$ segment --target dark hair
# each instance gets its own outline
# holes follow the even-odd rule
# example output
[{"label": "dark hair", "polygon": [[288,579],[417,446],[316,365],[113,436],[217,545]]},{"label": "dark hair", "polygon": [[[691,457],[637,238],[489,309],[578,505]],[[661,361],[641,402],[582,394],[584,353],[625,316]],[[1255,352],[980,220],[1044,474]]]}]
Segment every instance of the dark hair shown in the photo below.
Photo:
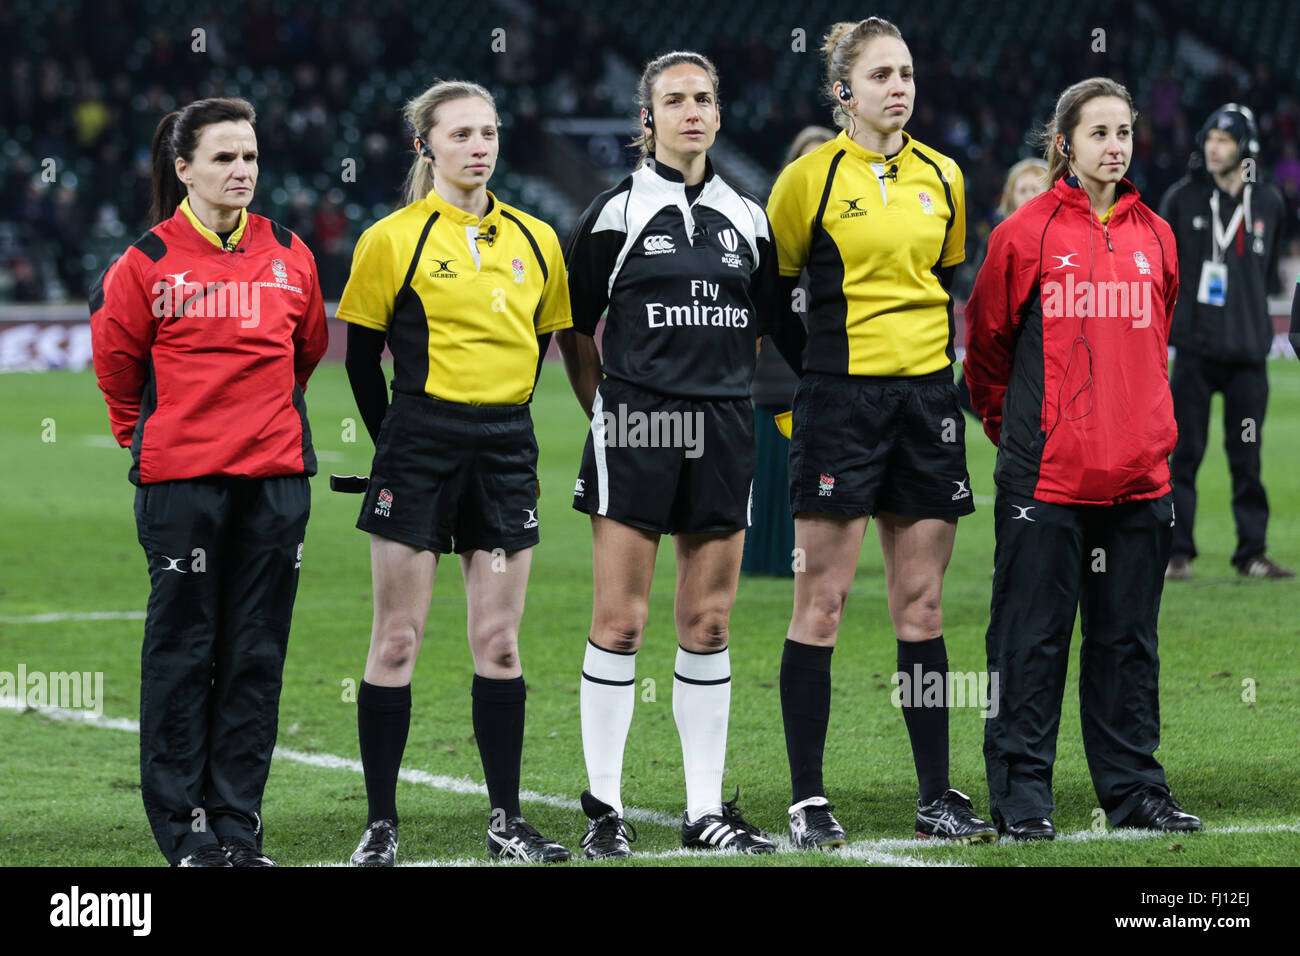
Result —
[{"label": "dark hair", "polygon": [[1093,77],[1075,83],[1062,92],[1057,101],[1052,118],[1038,135],[1044,151],[1044,159],[1049,165],[1048,182],[1052,184],[1069,174],[1068,159],[1056,148],[1055,137],[1060,134],[1068,144],[1079,122],[1082,107],[1093,99],[1103,97],[1115,97],[1125,101],[1130,111],[1132,124],[1136,124],[1138,115],[1129,92],[1122,84],[1106,77]]},{"label": "dark hair", "polygon": [[[638,109],[638,126],[640,126],[640,110],[644,109],[653,113],[653,84],[660,74],[671,67],[683,64],[693,65],[705,72],[713,88],[716,108],[718,101],[719,78],[716,67],[706,56],[692,51],[674,51],[659,56],[647,63],[638,83],[636,98]],[[654,131],[648,133],[642,128],[641,136],[632,144],[640,150],[639,166],[654,153]]]},{"label": "dark hair", "polygon": [[151,227],[173,216],[183,197],[185,189],[175,173],[175,159],[179,157],[192,162],[199,137],[203,128],[211,124],[230,121],[246,121],[251,124],[255,123],[255,110],[249,102],[240,98],[211,98],[193,102],[184,108],[167,114],[158,124],[153,137],[151,151],[152,173],[152,204],[149,214],[149,223]]},{"label": "dark hair", "polygon": [[854,23],[846,21],[834,23],[823,41],[822,52],[825,59],[826,71],[826,84],[825,91],[831,103],[834,122],[841,128],[847,129],[849,125],[849,115],[842,101],[835,95],[833,87],[836,82],[848,83],[849,76],[857,60],[868,42],[876,37],[889,36],[905,42],[898,27],[890,21],[874,16]]}]

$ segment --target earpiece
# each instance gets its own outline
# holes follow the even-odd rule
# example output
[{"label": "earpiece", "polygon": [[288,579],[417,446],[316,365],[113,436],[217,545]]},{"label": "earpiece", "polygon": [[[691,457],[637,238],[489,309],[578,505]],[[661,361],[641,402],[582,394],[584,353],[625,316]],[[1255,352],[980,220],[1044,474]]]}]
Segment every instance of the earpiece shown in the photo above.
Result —
[{"label": "earpiece", "polygon": [[417,141],[420,155],[433,160],[434,158],[431,148],[428,144],[417,137]]},{"label": "earpiece", "polygon": [[1067,158],[1070,157],[1071,151],[1071,146],[1068,140],[1063,140],[1062,150],[1064,154]]},{"label": "earpiece", "polygon": [[853,97],[853,93],[847,81],[841,81],[841,88],[838,94],[841,101],[848,103]]},{"label": "earpiece", "polygon": [[641,117],[642,125],[653,131],[654,127],[654,119],[653,114],[650,110],[643,108],[641,112]]}]

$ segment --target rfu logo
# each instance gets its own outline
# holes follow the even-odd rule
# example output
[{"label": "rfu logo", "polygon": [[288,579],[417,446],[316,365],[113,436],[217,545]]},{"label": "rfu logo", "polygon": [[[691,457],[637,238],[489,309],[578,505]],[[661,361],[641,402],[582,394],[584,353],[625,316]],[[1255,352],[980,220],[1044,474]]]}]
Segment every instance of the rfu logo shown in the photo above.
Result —
[{"label": "rfu logo", "polygon": [[970,497],[971,493],[967,485],[969,479],[958,480],[952,480],[957,486],[956,492],[950,497],[954,501]]},{"label": "rfu logo", "polygon": [[1063,256],[1052,254],[1052,257],[1058,260],[1058,265],[1052,268],[1059,269],[1069,266],[1077,266],[1077,263],[1072,261],[1078,253],[1073,253]]},{"label": "rfu logo", "polygon": [[282,260],[277,258],[272,260],[271,267],[274,278],[277,283],[284,283],[287,278],[287,270]]},{"label": "rfu logo", "polygon": [[1133,252],[1133,258],[1136,266],[1137,266],[1141,275],[1151,275],[1151,269],[1148,261],[1144,253],[1140,250]]},{"label": "rfu logo", "polygon": [[585,482],[583,478],[578,478],[575,483],[574,493],[575,497],[581,497],[585,495]]},{"label": "rfu logo", "polygon": [[840,218],[849,218],[868,215],[868,211],[859,208],[858,203],[865,199],[865,195],[852,199],[839,199],[838,201],[847,204],[847,209],[840,214]]},{"label": "rfu logo", "polygon": [[443,260],[433,257],[429,260],[438,264],[438,268],[429,274],[432,278],[450,278],[457,277],[458,273],[451,269],[451,264],[456,260]]},{"label": "rfu logo", "polygon": [[1035,506],[1022,506],[1013,504],[1012,507],[1016,509],[1019,513],[1012,516],[1012,520],[1024,520],[1032,522],[1037,520],[1029,516],[1028,512],[1034,509]]},{"label": "rfu logo", "polygon": [[523,508],[527,516],[522,527],[526,530],[538,527],[538,521],[536,515],[538,508],[529,509]]},{"label": "rfu logo", "polygon": [[657,255],[676,252],[673,240],[670,236],[661,234],[656,234],[645,237],[643,241],[643,248],[646,255]]},{"label": "rfu logo", "polygon": [[374,515],[382,517],[389,518],[393,500],[393,494],[388,488],[382,488],[379,492],[374,510]]}]

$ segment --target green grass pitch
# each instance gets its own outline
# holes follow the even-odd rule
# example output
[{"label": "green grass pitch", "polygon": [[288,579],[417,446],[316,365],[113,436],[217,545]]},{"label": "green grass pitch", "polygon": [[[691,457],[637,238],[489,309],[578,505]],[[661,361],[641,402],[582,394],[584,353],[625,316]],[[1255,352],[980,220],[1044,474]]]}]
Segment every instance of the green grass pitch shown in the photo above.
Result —
[{"label": "green grass pitch", "polygon": [[[1207,832],[1175,838],[1098,833],[1078,725],[1076,633],[1055,777],[1059,839],[1053,844],[947,847],[911,840],[916,782],[901,713],[889,704],[896,649],[887,614],[879,546],[869,529],[835,659],[825,779],[854,851],[838,857],[786,852],[758,860],[674,854],[684,796],[680,747],[671,711],[673,549],[664,542],[638,669],[638,702],[626,753],[624,800],[642,811],[632,865],[836,865],[874,863],[1001,865],[1244,865],[1300,863],[1299,583],[1238,580],[1227,561],[1233,547],[1229,483],[1218,422],[1201,475],[1195,579],[1166,587],[1161,622],[1163,761],[1177,800],[1206,820]],[[127,453],[111,443],[104,404],[90,372],[0,375],[0,447],[7,494],[0,505],[0,672],[102,671],[104,718],[138,718],[140,618],[76,619],[68,615],[143,610],[149,583],[135,534]],[[284,865],[345,862],[366,819],[361,775],[331,758],[358,759],[355,709],[344,689],[361,678],[371,619],[368,547],[354,524],[360,498],[329,493],[328,473],[367,473],[372,449],[359,422],[349,444],[343,422],[357,415],[341,364],[319,369],[306,396],[320,459],[281,701],[279,746],[292,754],[274,761],[265,797],[266,851]],[[586,426],[557,363],[544,371],[533,410],[541,449],[542,525],[520,639],[529,694],[522,786],[545,799],[525,800],[524,813],[543,831],[576,850],[586,821],[570,804],[586,785],[578,712],[578,678],[590,617],[589,520],[568,506]],[[138,739],[133,732],[9,708],[0,710],[0,865],[161,865],[139,798]],[[399,785],[403,861],[486,861],[487,799],[467,785],[483,781],[470,721],[471,662],[466,643],[463,588],[455,561],[441,562],[414,684],[414,713],[403,766],[424,775]],[[733,700],[725,789],[739,786],[746,816],[770,832],[784,835],[789,786],[776,678],[793,595],[789,579],[745,578],[732,617]],[[993,547],[991,510],[993,450],[976,427],[968,427],[969,465],[979,510],[961,523],[944,593],[944,628],[954,672],[983,669]],[[1300,363],[1272,362],[1272,404],[1263,430],[1265,478],[1273,509],[1269,549],[1284,565],[1300,565]],[[986,810],[980,711],[965,707],[951,715],[952,782]]]}]

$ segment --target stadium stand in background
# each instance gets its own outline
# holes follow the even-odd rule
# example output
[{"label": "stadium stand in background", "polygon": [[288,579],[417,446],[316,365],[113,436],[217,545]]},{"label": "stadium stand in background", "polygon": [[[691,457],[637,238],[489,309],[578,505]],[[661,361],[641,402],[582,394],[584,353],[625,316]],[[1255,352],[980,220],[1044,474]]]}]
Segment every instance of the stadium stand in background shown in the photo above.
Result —
[{"label": "stadium stand in background", "polygon": [[[164,112],[201,96],[240,95],[257,108],[262,173],[254,208],[301,234],[319,258],[326,299],[336,299],[346,279],[353,242],[363,228],[392,209],[411,154],[398,106],[440,76],[482,81],[496,94],[503,120],[503,154],[492,189],[553,223],[562,236],[593,195],[630,167],[634,84],[643,61],[674,47],[700,49],[716,61],[722,78],[723,131],[712,155],[730,177],[764,196],[789,141],[803,125],[827,122],[818,46],[829,24],[850,14],[879,14],[899,24],[917,64],[918,98],[908,132],[957,159],[967,177],[969,259],[990,229],[1005,169],[1032,150],[1027,134],[1048,116],[1054,94],[1081,76],[1104,74],[1128,84],[1141,111],[1131,176],[1152,205],[1183,171],[1198,124],[1217,104],[1238,100],[1256,110],[1262,130],[1261,178],[1274,178],[1288,198],[1290,254],[1300,254],[1300,73],[1300,4],[1238,0],[1227,18],[1222,4],[1206,0],[1161,3],[1093,0],[1072,3],[1067,23],[1052,6],[1031,0],[884,0],[859,8],[825,0],[701,4],[684,0],[602,7],[580,0],[323,3],[257,0],[192,5],[153,0],[78,4],[0,0],[0,100],[0,303],[84,302],[88,285],[144,228],[149,192],[148,142]],[[1093,50],[1102,29],[1105,52]]]}]

